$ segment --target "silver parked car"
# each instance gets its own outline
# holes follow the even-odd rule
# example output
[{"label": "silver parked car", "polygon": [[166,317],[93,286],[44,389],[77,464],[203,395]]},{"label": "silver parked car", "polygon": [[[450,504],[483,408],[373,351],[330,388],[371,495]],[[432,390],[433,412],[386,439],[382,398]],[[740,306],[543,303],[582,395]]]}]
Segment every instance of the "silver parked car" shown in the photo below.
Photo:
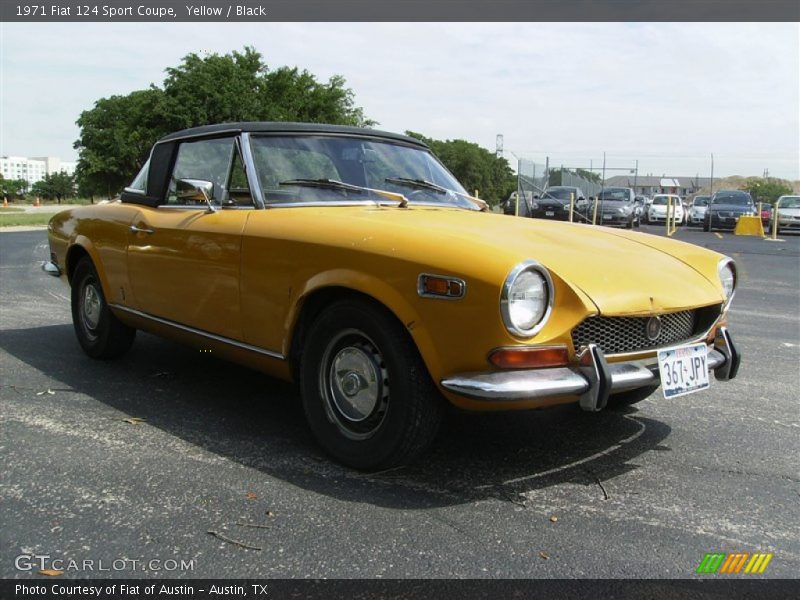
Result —
[{"label": "silver parked car", "polygon": [[693,200],[688,210],[687,225],[691,225],[702,226],[710,199],[710,196],[706,195],[697,195]]},{"label": "silver parked car", "polygon": [[800,196],[794,195],[784,195],[779,198],[777,202],[778,209],[778,233],[789,230],[796,231],[800,231]]}]

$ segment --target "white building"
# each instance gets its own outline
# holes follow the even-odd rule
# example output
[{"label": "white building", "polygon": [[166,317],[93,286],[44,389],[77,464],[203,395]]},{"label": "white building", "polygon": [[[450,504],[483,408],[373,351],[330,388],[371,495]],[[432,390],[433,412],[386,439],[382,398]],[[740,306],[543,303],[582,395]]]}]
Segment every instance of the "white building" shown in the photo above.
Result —
[{"label": "white building", "polygon": [[41,180],[47,175],[63,171],[69,174],[74,174],[76,167],[76,163],[71,161],[62,161],[57,157],[34,157],[2,156],[0,160],[0,174],[6,179],[23,179],[27,181],[29,187]]}]

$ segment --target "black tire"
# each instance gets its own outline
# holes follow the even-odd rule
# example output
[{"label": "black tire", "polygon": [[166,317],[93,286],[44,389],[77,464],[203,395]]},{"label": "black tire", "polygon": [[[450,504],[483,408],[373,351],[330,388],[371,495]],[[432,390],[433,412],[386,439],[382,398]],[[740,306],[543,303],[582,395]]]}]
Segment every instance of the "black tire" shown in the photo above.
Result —
[{"label": "black tire", "polygon": [[614,394],[608,397],[607,408],[619,408],[629,406],[637,403],[647,398],[661,386],[655,385]]},{"label": "black tire", "polygon": [[631,219],[626,223],[625,228],[628,229],[632,229],[634,225],[634,221],[632,216]]},{"label": "black tire", "polygon": [[703,225],[703,231],[705,232],[709,232],[711,229],[709,220],[704,220]]},{"label": "black tire", "polygon": [[445,401],[432,381],[413,341],[399,322],[382,308],[366,300],[341,300],[323,311],[308,330],[300,363],[300,384],[303,407],[311,430],[321,447],[334,458],[346,465],[360,470],[379,470],[410,462],[426,449],[436,436],[444,411]]},{"label": "black tire", "polygon": [[135,338],[136,330],[124,324],[113,315],[106,302],[97,272],[90,258],[86,256],[79,260],[72,277],[71,304],[74,329],[80,345],[86,354],[95,359],[107,359],[116,358],[126,353],[130,348]]}]

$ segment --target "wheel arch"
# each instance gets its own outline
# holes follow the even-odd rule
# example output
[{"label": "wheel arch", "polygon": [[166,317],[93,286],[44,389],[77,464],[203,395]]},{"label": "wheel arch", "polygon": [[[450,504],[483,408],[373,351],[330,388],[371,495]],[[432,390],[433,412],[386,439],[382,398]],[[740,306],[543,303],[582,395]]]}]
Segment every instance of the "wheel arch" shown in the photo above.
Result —
[{"label": "wheel arch", "polygon": [[72,285],[72,278],[76,267],[82,258],[88,256],[91,260],[98,274],[104,295],[109,298],[109,285],[106,274],[98,253],[96,249],[89,239],[79,234],[70,245],[67,251],[65,261],[65,266],[68,282]]},{"label": "wheel arch", "polygon": [[353,281],[331,280],[310,285],[297,301],[290,319],[287,354],[295,381],[300,358],[309,328],[316,318],[330,305],[343,299],[352,299],[371,303],[384,311],[399,324],[410,337],[431,374],[435,373],[439,360],[429,333],[425,327],[417,310],[395,290],[382,281],[366,280],[360,285]]}]

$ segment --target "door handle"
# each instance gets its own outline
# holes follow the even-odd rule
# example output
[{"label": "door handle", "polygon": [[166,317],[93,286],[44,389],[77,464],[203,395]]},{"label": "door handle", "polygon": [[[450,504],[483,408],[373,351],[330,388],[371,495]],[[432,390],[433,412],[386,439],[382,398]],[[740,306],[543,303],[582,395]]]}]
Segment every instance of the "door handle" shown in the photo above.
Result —
[{"label": "door handle", "polygon": [[133,233],[145,233],[149,235],[154,233],[156,231],[152,229],[142,228],[141,228],[131,225],[129,229]]}]

